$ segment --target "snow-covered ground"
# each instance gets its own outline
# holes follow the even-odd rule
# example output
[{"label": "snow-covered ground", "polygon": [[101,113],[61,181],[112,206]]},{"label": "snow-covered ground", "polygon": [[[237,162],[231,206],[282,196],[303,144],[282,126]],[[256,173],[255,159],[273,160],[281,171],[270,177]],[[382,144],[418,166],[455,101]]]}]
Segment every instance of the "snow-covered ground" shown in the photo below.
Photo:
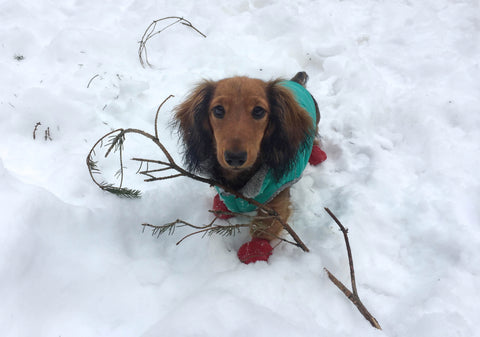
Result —
[{"label": "snow-covered ground", "polygon": [[[0,336],[466,336],[478,336],[480,269],[480,10],[478,1],[429,0],[423,1],[268,1],[264,0],[218,1],[140,1],[136,0],[102,1],[3,0],[0,5]],[[277,247],[269,262],[244,265],[236,257],[236,249],[249,238],[246,231],[234,237],[191,237],[178,246],[174,244],[188,232],[183,230],[158,239],[142,231],[142,222],[161,224],[180,218],[196,224],[208,223],[212,217],[208,212],[214,193],[208,186],[183,178],[163,182],[143,183],[134,163],[127,161],[126,186],[144,190],[141,200],[121,199],[97,188],[90,179],[84,160],[95,140],[116,127],[133,127],[152,132],[154,115],[159,103],[170,94],[176,95],[163,107],[159,120],[160,138],[177,159],[181,159],[177,136],[169,127],[172,109],[200,79],[245,75],[267,79],[292,76],[300,69],[310,73],[309,87],[323,111],[320,132],[328,160],[318,167],[308,167],[302,180],[292,189],[295,213],[290,223],[312,252],[308,253],[285,243]],[[348,285],[348,263],[342,235],[322,207],[329,207],[349,229],[360,297],[384,329],[376,331],[325,275],[324,266]],[[184,26],[175,25],[149,41],[147,54],[154,68],[141,68],[137,53],[139,39],[152,20],[174,15],[188,18],[207,38]],[[133,136],[127,138],[125,158],[141,154],[157,160],[161,153],[146,140]],[[102,162],[105,168],[118,164],[114,157]],[[43,140],[48,127],[51,140]],[[31,137],[38,121],[37,138]]]}]

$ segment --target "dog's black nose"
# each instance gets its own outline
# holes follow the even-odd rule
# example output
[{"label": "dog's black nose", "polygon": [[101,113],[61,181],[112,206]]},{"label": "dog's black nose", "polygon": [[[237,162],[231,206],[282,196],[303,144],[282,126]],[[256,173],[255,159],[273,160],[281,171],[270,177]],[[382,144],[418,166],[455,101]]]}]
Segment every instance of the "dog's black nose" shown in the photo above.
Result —
[{"label": "dog's black nose", "polygon": [[224,155],[225,159],[225,160],[231,167],[235,167],[236,168],[241,166],[246,162],[247,158],[247,152],[235,152],[225,151]]}]

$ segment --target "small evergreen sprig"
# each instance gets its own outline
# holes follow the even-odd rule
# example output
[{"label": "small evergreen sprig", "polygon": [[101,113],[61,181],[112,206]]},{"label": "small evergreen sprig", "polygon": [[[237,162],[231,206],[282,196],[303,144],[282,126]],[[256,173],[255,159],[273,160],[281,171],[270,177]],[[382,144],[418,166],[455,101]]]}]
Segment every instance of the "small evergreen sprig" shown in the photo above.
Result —
[{"label": "small evergreen sprig", "polygon": [[133,199],[142,197],[141,196],[141,191],[139,190],[122,187],[116,187],[110,184],[106,184],[102,186],[102,189],[115,195],[120,197]]},{"label": "small evergreen sprig", "polygon": [[152,236],[160,237],[163,234],[173,235],[178,227],[189,227],[197,230],[185,236],[177,242],[177,246],[184,240],[189,237],[198,234],[202,234],[202,237],[214,235],[214,234],[222,236],[233,236],[239,233],[241,228],[251,226],[248,224],[240,224],[218,225],[214,224],[219,217],[215,217],[208,225],[201,226],[197,226],[180,219],[174,221],[163,225],[154,225],[146,223],[142,224],[143,228],[143,232],[148,227],[152,229]]},{"label": "small evergreen sprig", "polygon": [[[98,140],[87,155],[86,162],[91,178],[97,186],[103,190],[124,198],[139,198],[141,195],[141,191],[123,187],[124,170],[123,159],[123,153],[125,137],[124,130],[122,129],[118,129],[108,133]],[[120,178],[120,183],[118,187],[110,183],[103,181],[98,181],[93,175],[101,175],[101,171],[98,166],[98,161],[93,160],[93,156],[97,155],[94,149],[98,146],[103,146],[104,139],[108,139],[107,143],[108,149],[105,155],[106,158],[110,154],[112,150],[119,153],[120,169],[116,172],[115,176]]]}]

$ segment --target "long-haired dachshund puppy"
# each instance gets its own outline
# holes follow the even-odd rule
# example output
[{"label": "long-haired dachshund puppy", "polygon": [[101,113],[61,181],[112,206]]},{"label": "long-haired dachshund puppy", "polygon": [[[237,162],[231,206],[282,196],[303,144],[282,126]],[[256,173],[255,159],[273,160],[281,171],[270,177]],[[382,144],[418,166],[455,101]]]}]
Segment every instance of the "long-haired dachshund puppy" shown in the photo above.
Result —
[{"label": "long-haired dachshund puppy", "polygon": [[[318,164],[326,158],[325,154],[315,142],[320,116],[316,101],[305,88],[308,77],[305,72],[299,72],[290,81],[276,80],[267,82],[246,77],[236,77],[213,81],[203,81],[190,94],[185,101],[175,108],[175,122],[184,144],[184,157],[187,167],[191,171],[206,175],[220,183],[274,209],[286,223],[290,215],[290,186],[299,179],[308,162]],[[268,219],[258,210],[258,216],[251,225],[252,241],[243,245],[237,253],[241,261],[247,263],[268,259],[272,250],[269,241],[278,237],[283,227],[278,221]],[[255,210],[255,206],[218,188],[219,193],[214,200],[214,209],[235,212],[249,212]]]}]

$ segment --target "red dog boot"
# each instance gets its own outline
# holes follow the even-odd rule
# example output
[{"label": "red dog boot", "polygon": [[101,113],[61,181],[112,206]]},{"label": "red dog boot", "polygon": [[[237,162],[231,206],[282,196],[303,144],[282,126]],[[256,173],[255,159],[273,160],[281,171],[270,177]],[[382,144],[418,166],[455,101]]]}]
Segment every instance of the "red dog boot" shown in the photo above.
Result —
[{"label": "red dog boot", "polygon": [[241,246],[237,254],[241,262],[246,264],[253,263],[259,261],[268,261],[268,260],[272,253],[273,249],[268,240],[259,238],[255,238]]},{"label": "red dog boot", "polygon": [[314,145],[312,149],[311,155],[309,159],[309,162],[310,164],[315,166],[321,163],[327,159],[327,155],[326,154],[318,145]]},{"label": "red dog boot", "polygon": [[[225,204],[220,198],[218,194],[215,195],[213,202],[213,211],[224,212],[229,212],[229,211]],[[217,216],[218,218],[226,220],[234,216],[230,214],[219,213]]]}]

